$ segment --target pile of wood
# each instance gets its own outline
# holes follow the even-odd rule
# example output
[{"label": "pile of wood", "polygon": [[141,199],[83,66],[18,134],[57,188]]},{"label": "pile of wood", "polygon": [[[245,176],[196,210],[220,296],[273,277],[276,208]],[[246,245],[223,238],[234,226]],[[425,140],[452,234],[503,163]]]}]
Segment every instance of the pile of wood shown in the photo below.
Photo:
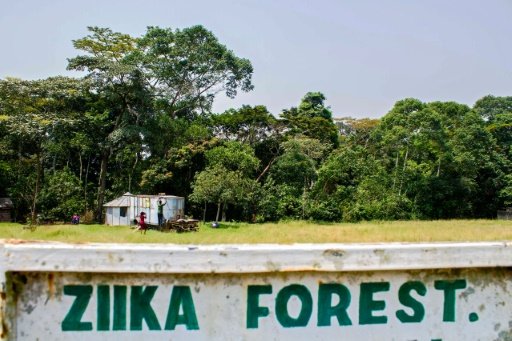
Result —
[{"label": "pile of wood", "polygon": [[179,219],[177,220],[170,220],[166,222],[162,230],[166,232],[174,231],[179,233],[184,232],[194,232],[198,231],[198,228],[199,220],[193,219]]}]

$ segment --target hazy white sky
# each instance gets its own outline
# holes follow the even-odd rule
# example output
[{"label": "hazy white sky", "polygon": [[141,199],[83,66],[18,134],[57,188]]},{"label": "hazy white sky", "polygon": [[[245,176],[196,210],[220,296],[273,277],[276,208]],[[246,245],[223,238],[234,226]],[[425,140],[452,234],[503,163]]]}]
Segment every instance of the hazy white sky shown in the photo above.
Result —
[{"label": "hazy white sky", "polygon": [[0,0],[0,79],[7,76],[34,79],[58,75],[77,75],[65,70],[68,58],[77,55],[70,42],[87,34],[87,26],[109,27],[113,30],[138,36],[144,33],[146,26],[181,28],[201,24],[214,33],[222,43],[241,57],[248,58],[254,66],[253,82],[255,89],[249,93],[241,93],[233,100],[219,96],[213,107],[218,112],[245,104],[264,104],[276,116],[282,109],[297,105],[307,91],[323,91],[335,116],[382,117],[399,98],[414,97],[424,101],[451,100],[472,105],[479,98],[489,94],[500,96],[512,95],[512,0],[318,0],[314,1],[292,0],[144,0],[54,0]]}]

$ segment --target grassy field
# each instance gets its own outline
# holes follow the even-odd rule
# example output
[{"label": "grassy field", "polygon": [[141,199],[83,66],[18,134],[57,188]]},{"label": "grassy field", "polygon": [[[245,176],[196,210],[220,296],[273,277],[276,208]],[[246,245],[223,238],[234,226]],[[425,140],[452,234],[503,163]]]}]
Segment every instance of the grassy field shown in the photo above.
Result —
[{"label": "grassy field", "polygon": [[430,242],[453,241],[483,241],[512,240],[512,221],[494,220],[446,220],[442,221],[415,221],[369,222],[350,224],[324,224],[300,221],[260,224],[230,223],[222,224],[220,228],[214,229],[206,225],[201,225],[198,232],[177,234],[173,232],[166,233],[150,230],[145,236],[127,227],[113,227],[102,225],[45,225],[39,226],[33,231],[23,228],[23,225],[11,223],[0,223],[0,239],[43,240],[76,243],[94,242],[133,243],[212,244],[255,243],[279,243],[283,244],[300,243],[357,243],[380,242]]}]

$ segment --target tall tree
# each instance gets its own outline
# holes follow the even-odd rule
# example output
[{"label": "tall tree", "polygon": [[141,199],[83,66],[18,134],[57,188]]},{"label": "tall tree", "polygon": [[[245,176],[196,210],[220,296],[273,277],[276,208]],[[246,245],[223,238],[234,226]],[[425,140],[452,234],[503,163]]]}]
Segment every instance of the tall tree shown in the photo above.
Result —
[{"label": "tall tree", "polygon": [[[451,102],[443,102],[423,103],[414,99],[406,99],[396,103],[394,107],[382,120],[372,134],[377,144],[377,153],[384,162],[388,171],[393,177],[392,191],[400,197],[405,197],[414,203],[415,215],[421,218],[448,218],[470,216],[489,216],[497,204],[492,199],[498,189],[490,179],[500,180],[500,157],[496,153],[492,136],[485,130],[485,122],[467,106]],[[481,202],[480,197],[489,203],[486,208]]]},{"label": "tall tree", "polygon": [[[143,153],[144,138],[151,130],[143,129],[146,122],[156,122],[153,117],[158,114],[191,118],[190,114],[196,111],[208,111],[215,95],[221,91],[232,97],[236,95],[238,87],[247,92],[252,89],[251,79],[252,67],[248,60],[237,57],[216,39],[213,34],[199,25],[181,30],[164,29],[157,27],[149,27],[145,35],[138,39],[106,28],[89,27],[91,34],[83,38],[74,41],[74,47],[87,53],[70,59],[68,69],[88,72],[87,77],[94,80],[105,111],[109,113],[105,131],[105,143],[101,145],[102,155],[97,201],[97,219],[101,220],[109,161],[115,151],[117,161],[133,169]],[[127,148],[126,141],[132,141],[132,147]],[[131,175],[128,179],[128,187],[133,181]],[[124,156],[120,157],[120,151],[125,151]]]},{"label": "tall tree", "polygon": [[18,203],[25,202],[29,208],[33,221],[37,213],[39,197],[43,182],[45,169],[45,161],[51,158],[57,144],[66,144],[66,140],[62,141],[55,141],[57,136],[66,136],[68,131],[72,130],[83,114],[82,99],[86,97],[87,88],[80,80],[61,77],[55,77],[42,80],[30,81],[9,78],[4,80],[0,80],[0,113],[2,117],[1,124],[7,133],[3,141],[12,151],[11,157],[15,159],[11,169],[16,169],[15,183],[11,188],[12,194]]},{"label": "tall tree", "polygon": [[99,133],[103,133],[103,140],[99,145],[101,152],[101,163],[96,204],[96,220],[102,221],[103,206],[109,161],[116,148],[123,143],[123,138],[133,133],[132,125],[137,125],[142,116],[148,114],[149,102],[149,94],[144,89],[140,71],[137,64],[138,60],[133,56],[136,48],[136,40],[129,35],[115,32],[107,28],[89,27],[91,34],[83,38],[73,41],[73,45],[77,49],[85,52],[86,54],[69,59],[68,69],[88,72],[86,77],[93,81],[100,98],[96,106],[99,114],[106,112],[104,127]]},{"label": "tall tree", "polygon": [[291,134],[300,134],[317,139],[325,143],[328,143],[335,147],[339,145],[337,128],[332,119],[332,113],[329,107],[324,105],[325,97],[321,92],[308,92],[302,99],[298,107],[293,107],[288,110],[284,110],[281,116],[288,125]]},{"label": "tall tree", "polygon": [[495,139],[497,144],[497,151],[502,157],[503,161],[499,167],[504,176],[499,181],[494,181],[499,183],[498,195],[500,200],[498,206],[512,206],[512,115],[512,96],[504,97],[497,97],[488,95],[478,100],[472,109],[483,118],[486,124],[487,129]]},{"label": "tall tree", "polygon": [[213,203],[217,204],[216,222],[222,210],[222,219],[225,220],[225,204],[234,204],[240,207],[247,203],[256,186],[253,176],[258,166],[259,161],[254,155],[254,151],[249,145],[245,145],[235,141],[229,141],[223,145],[213,148],[206,152],[207,168],[197,174],[193,186],[193,192],[190,196],[191,200],[196,202]]},{"label": "tall tree", "polygon": [[253,89],[251,81],[253,69],[249,60],[237,57],[234,53],[221,44],[212,33],[201,26],[195,26],[181,30],[174,30],[170,28],[148,27],[146,34],[137,40],[137,51],[136,56],[140,58],[141,72],[156,98],[158,107],[173,117],[177,115],[185,115],[196,110],[208,113],[216,93],[223,92],[229,97],[235,97],[239,88],[243,91],[249,91]]}]

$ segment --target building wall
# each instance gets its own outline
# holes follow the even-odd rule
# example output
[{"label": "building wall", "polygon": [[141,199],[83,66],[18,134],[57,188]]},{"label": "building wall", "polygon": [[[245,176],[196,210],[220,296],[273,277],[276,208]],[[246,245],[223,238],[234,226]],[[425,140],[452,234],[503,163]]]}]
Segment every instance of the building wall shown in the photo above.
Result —
[{"label": "building wall", "polygon": [[0,222],[9,222],[11,221],[11,217],[10,210],[0,210]]},{"label": "building wall", "polygon": [[126,226],[130,225],[129,210],[128,206],[127,208],[126,206],[124,216],[121,216],[121,210],[123,210],[123,208],[118,208],[118,224],[116,225]]},{"label": "building wall", "polygon": [[[158,197],[130,197],[131,209],[130,216],[132,220],[137,219],[141,212],[145,212],[146,214],[148,224],[154,225],[158,225]],[[182,218],[184,215],[184,208],[185,202],[184,198],[174,197],[164,197],[166,200],[163,210],[164,220],[175,220],[179,214]]]},{"label": "building wall", "polygon": [[118,207],[107,207],[105,218],[105,223],[106,225],[117,226],[129,226],[130,224],[130,213],[129,215],[130,208],[126,208],[126,213],[125,217],[121,216],[121,210],[124,208]]},{"label": "building wall", "polygon": [[[126,217],[121,217],[121,207],[107,207],[105,220],[105,224],[110,225],[131,225],[131,222],[135,219],[139,220],[140,213],[143,212],[146,214],[146,223],[152,225],[158,225],[158,201],[159,197],[153,196],[129,196],[129,207],[127,207]],[[163,210],[164,220],[173,220],[184,217],[184,210],[185,202],[184,198],[167,196],[161,196],[167,200]]]},{"label": "building wall", "polygon": [[111,207],[107,207],[106,211],[105,220],[105,224],[108,225],[113,225],[113,208]]}]

